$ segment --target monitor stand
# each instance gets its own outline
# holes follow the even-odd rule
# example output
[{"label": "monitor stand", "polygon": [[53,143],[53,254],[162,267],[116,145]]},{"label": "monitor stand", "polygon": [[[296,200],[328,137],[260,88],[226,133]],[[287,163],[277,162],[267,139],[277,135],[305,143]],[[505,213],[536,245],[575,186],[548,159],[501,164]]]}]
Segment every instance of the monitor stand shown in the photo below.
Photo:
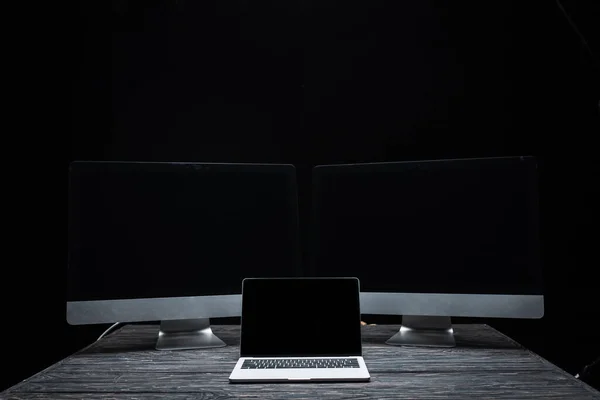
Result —
[{"label": "monitor stand", "polygon": [[222,347],[227,345],[212,332],[209,318],[202,318],[200,319],[168,320],[161,321],[160,328],[156,345],[156,350],[173,350],[202,349]]},{"label": "monitor stand", "polygon": [[426,316],[410,316],[404,315],[402,318],[402,325],[399,332],[386,341],[387,345],[404,346],[437,347],[454,347],[456,345],[450,317]]}]

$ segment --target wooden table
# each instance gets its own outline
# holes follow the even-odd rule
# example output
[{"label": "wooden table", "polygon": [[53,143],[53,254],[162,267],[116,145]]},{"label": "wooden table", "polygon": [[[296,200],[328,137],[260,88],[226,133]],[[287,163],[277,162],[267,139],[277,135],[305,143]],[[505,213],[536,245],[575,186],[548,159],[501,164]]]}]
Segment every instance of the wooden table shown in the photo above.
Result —
[{"label": "wooden table", "polygon": [[239,326],[214,326],[213,331],[229,345],[218,349],[170,352],[154,350],[158,325],[130,325],[123,328],[0,394],[0,399],[173,399],[227,399],[240,397],[262,399],[413,399],[417,398],[432,399],[444,398],[461,399],[600,399],[600,393],[510,339],[487,325],[454,325],[457,347],[448,349],[397,347],[385,345],[384,341],[398,331],[398,325],[363,326],[363,347],[364,357],[372,377],[370,383],[229,384],[227,379],[239,356]]}]

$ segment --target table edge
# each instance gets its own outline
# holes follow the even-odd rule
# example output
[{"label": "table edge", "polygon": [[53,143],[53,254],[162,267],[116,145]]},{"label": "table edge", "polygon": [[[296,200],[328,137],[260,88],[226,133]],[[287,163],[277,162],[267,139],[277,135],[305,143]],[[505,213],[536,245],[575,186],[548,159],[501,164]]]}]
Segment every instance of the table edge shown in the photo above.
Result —
[{"label": "table edge", "polygon": [[590,385],[585,382],[578,379],[561,368],[528,348],[522,345],[518,342],[502,332],[491,326],[487,324],[481,324],[486,326],[495,331],[502,336],[526,351],[536,359],[555,371],[560,373],[568,377],[568,379],[582,387],[592,394],[600,397],[600,391],[594,388]]},{"label": "table edge", "polygon": [[[28,382],[28,381],[57,367],[65,362],[75,355],[88,349],[92,347],[98,343],[97,339],[90,344],[63,358],[47,367],[32,375],[24,379],[3,391],[0,394],[1,395],[9,394]],[[125,324],[120,327],[102,338],[101,340],[103,340],[107,337],[111,336],[122,329],[129,324]]]}]

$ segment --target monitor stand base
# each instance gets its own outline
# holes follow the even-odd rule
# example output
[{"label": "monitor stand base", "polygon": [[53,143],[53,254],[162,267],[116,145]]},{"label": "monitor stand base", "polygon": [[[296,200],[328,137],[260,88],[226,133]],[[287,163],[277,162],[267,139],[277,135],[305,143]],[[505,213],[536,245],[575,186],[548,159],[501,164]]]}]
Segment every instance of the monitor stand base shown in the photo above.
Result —
[{"label": "monitor stand base", "polygon": [[222,347],[227,345],[212,332],[209,318],[203,318],[201,319],[171,320],[161,321],[160,328],[156,345],[156,350],[175,350],[202,349]]},{"label": "monitor stand base", "polygon": [[405,316],[402,317],[402,325],[399,332],[386,341],[387,345],[402,346],[437,347],[455,347],[456,345],[450,317],[424,316]]}]

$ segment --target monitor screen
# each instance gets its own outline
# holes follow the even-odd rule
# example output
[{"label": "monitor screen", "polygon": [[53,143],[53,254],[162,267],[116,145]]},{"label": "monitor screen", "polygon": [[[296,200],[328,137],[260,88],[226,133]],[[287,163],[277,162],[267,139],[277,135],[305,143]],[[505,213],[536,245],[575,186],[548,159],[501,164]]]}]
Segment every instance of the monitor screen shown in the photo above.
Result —
[{"label": "monitor screen", "polygon": [[359,293],[359,281],[355,278],[327,279],[301,278],[303,279],[246,279],[243,284],[241,354],[244,357],[258,356],[263,357],[305,357],[362,355],[361,340]]},{"label": "monitor screen", "polygon": [[297,276],[299,263],[295,168],[290,165],[84,162],[74,162],[70,168],[68,301],[106,300],[240,294],[244,277]]},{"label": "monitor screen", "polygon": [[312,234],[311,267],[314,276],[358,276],[362,290],[368,292],[409,293],[492,294],[542,294],[542,287],[539,254],[536,160],[531,157],[506,157],[501,158],[404,162],[316,167],[313,172],[314,217]]}]

